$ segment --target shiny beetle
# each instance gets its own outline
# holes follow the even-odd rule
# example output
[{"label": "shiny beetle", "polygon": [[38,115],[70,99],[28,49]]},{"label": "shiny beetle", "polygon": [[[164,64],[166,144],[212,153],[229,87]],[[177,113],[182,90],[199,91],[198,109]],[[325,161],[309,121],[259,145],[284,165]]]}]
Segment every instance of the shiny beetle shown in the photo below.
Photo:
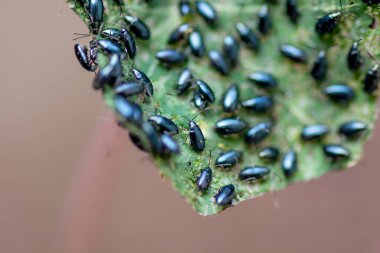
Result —
[{"label": "shiny beetle", "polygon": [[162,152],[161,156],[164,156],[174,154],[180,154],[180,147],[176,140],[169,134],[165,133],[162,133],[160,136],[160,140],[163,148],[163,152]]},{"label": "shiny beetle", "polygon": [[150,149],[149,149],[154,155],[158,155],[162,156],[167,155],[163,152],[165,152],[164,148],[162,144],[161,136],[160,135],[150,122],[146,121],[141,125],[141,129],[142,131],[145,135],[147,140],[148,140]]},{"label": "shiny beetle", "polygon": [[168,40],[168,44],[173,44],[178,43],[186,39],[193,29],[192,28],[188,23],[184,23],[174,29],[174,30],[170,35]]},{"label": "shiny beetle", "polygon": [[286,44],[284,44],[280,46],[280,51],[282,55],[291,60],[298,63],[306,63],[308,58],[306,52],[292,45]]},{"label": "shiny beetle", "polygon": [[314,124],[316,125],[311,125],[304,127],[301,133],[301,138],[305,141],[321,140],[324,136],[328,134],[330,130],[329,127],[323,124]]},{"label": "shiny beetle", "polygon": [[258,71],[250,74],[249,73],[248,80],[253,82],[259,87],[265,89],[273,89],[277,87],[277,81],[275,77],[271,74],[263,71]]},{"label": "shiny beetle", "polygon": [[153,92],[154,92],[153,86],[150,80],[145,74],[145,73],[135,68],[134,67],[131,71],[136,81],[142,84],[144,88],[145,92],[147,96],[153,96]]},{"label": "shiny beetle", "polygon": [[190,34],[188,38],[188,43],[190,47],[191,51],[192,54],[197,57],[203,57],[206,53],[206,48],[202,34],[198,29],[194,29]]},{"label": "shiny beetle", "polygon": [[249,166],[247,167],[246,167],[239,172],[239,179],[243,181],[258,181],[263,179],[270,174],[270,170],[268,167],[262,166]]},{"label": "shiny beetle", "polygon": [[243,157],[243,153],[241,151],[233,150],[229,150],[229,151],[221,153],[217,158],[215,162],[215,166],[218,167],[226,168],[230,168],[234,166],[239,162],[241,161]]},{"label": "shiny beetle", "polygon": [[329,98],[331,100],[338,103],[347,103],[354,99],[355,95],[355,94],[354,90],[350,87],[344,84],[333,84],[324,88],[324,92]]},{"label": "shiny beetle", "polygon": [[359,69],[363,62],[362,61],[362,57],[359,48],[359,44],[358,42],[354,42],[351,47],[347,55],[347,64],[349,68],[349,69],[353,71]]},{"label": "shiny beetle", "polygon": [[279,158],[280,154],[280,153],[279,149],[273,146],[267,146],[269,147],[264,147],[264,148],[260,150],[259,154],[258,154],[260,159],[261,159],[268,162],[274,162]]},{"label": "shiny beetle", "polygon": [[194,105],[197,109],[202,110],[206,109],[208,107],[209,103],[208,101],[204,99],[199,90],[197,90],[194,92],[194,96],[192,100],[194,104]]},{"label": "shiny beetle", "polygon": [[148,116],[148,121],[152,123],[152,124],[158,131],[162,133],[166,133],[172,135],[178,134],[179,132],[178,126],[170,119],[161,115],[153,115],[149,117]]},{"label": "shiny beetle", "polygon": [[202,192],[205,192],[209,187],[211,183],[212,179],[212,171],[210,167],[206,167],[208,168],[203,169],[197,179],[196,182],[197,189]]},{"label": "shiny beetle", "polygon": [[292,149],[290,149],[285,153],[281,163],[281,167],[283,172],[285,176],[289,178],[295,174],[298,168],[298,161],[296,152]]},{"label": "shiny beetle", "polygon": [[97,33],[99,28],[103,22],[104,6],[103,1],[101,0],[88,0],[88,2],[86,6],[86,10],[89,16],[90,22],[90,26],[93,33],[95,34]]},{"label": "shiny beetle", "polygon": [[297,0],[286,0],[286,13],[290,19],[294,24],[297,24],[300,16],[300,14],[298,10],[297,4]]},{"label": "shiny beetle", "polygon": [[239,90],[237,85],[236,84],[232,84],[226,91],[223,96],[222,102],[223,110],[228,113],[230,113],[234,112],[238,109],[239,105]]},{"label": "shiny beetle", "polygon": [[226,59],[223,54],[218,51],[214,50],[211,50],[209,53],[209,57],[211,64],[215,69],[216,70],[223,75],[227,75],[230,73],[231,69],[229,63]]},{"label": "shiny beetle", "polygon": [[226,59],[230,65],[231,67],[235,67],[238,63],[239,59],[239,55],[240,47],[239,42],[233,36],[227,35],[229,36],[224,37],[223,42],[223,54],[224,54]]},{"label": "shiny beetle", "polygon": [[328,144],[330,145],[325,145],[323,146],[323,150],[324,154],[332,160],[332,162],[338,161],[338,160],[342,159],[346,159],[350,157],[350,151],[341,145],[337,144]]},{"label": "shiny beetle", "polygon": [[272,123],[268,121],[266,122],[262,122],[257,124],[251,128],[246,132],[245,138],[245,142],[248,144],[258,144],[269,136],[272,130]]},{"label": "shiny beetle", "polygon": [[146,24],[143,21],[136,17],[126,15],[124,18],[126,22],[129,26],[130,31],[138,38],[143,39],[141,40],[146,40],[150,39],[150,30]]},{"label": "shiny beetle", "polygon": [[351,121],[349,121],[342,124],[339,128],[339,134],[343,135],[348,138],[356,138],[360,136],[367,128],[367,125],[363,122],[355,120]]},{"label": "shiny beetle", "polygon": [[215,101],[215,97],[213,92],[211,88],[210,88],[208,84],[203,81],[198,79],[198,80],[195,81],[196,87],[197,85],[197,90],[198,90],[200,95],[207,101],[211,103],[212,103]]},{"label": "shiny beetle", "polygon": [[215,196],[215,201],[218,206],[226,207],[232,204],[232,201],[235,195],[235,187],[231,184],[227,185],[226,185],[220,188],[218,192]]},{"label": "shiny beetle", "polygon": [[97,69],[97,65],[92,61],[88,55],[88,50],[86,46],[79,44],[75,44],[74,49],[74,51],[78,61],[82,67],[88,71],[93,72]]},{"label": "shiny beetle", "polygon": [[183,94],[191,87],[193,80],[193,76],[191,70],[187,68],[185,68],[181,73],[176,87],[176,91],[178,96],[179,96]]},{"label": "shiny beetle", "polygon": [[218,20],[218,16],[217,12],[213,6],[212,5],[212,4],[207,1],[203,0],[196,0],[195,3],[196,10],[201,17],[210,25],[216,25],[216,24]]},{"label": "shiny beetle", "polygon": [[269,10],[269,6],[266,4],[265,4],[260,7],[258,15],[258,30],[263,34],[267,34],[270,30],[272,27],[272,20],[271,15]]},{"label": "shiny beetle", "polygon": [[102,89],[107,85],[108,85],[112,87],[116,84],[121,77],[122,75],[122,68],[120,56],[117,54],[113,54],[110,58],[109,62],[105,67],[100,70],[96,76],[93,81],[93,87],[95,90]]},{"label": "shiny beetle", "polygon": [[167,67],[178,66],[182,65],[186,60],[187,62],[187,55],[181,51],[172,49],[167,49],[157,52],[156,57],[156,58]]},{"label": "shiny beetle", "polygon": [[245,121],[235,118],[223,118],[225,119],[221,119],[216,122],[214,127],[216,132],[221,135],[226,136],[234,134],[242,133],[246,128],[247,127],[247,123]]},{"label": "shiny beetle", "polygon": [[203,151],[205,147],[205,139],[202,131],[200,127],[196,124],[194,120],[199,114],[196,116],[191,121],[190,119],[188,124],[189,126],[189,132],[190,144],[194,151],[199,152]]},{"label": "shiny beetle", "polygon": [[192,14],[193,12],[192,7],[190,3],[190,1],[186,0],[180,0],[178,8],[179,8],[179,13],[180,11],[181,16],[187,16]]},{"label": "shiny beetle", "polygon": [[318,55],[313,65],[310,73],[313,78],[318,81],[324,80],[327,74],[328,67],[327,56],[326,58],[326,53],[324,50],[320,50],[322,51],[319,51]]},{"label": "shiny beetle", "polygon": [[114,88],[114,90],[115,94],[127,97],[139,94],[144,91],[144,89],[143,85],[137,82],[123,82]]},{"label": "shiny beetle", "polygon": [[242,107],[248,110],[252,111],[256,113],[266,113],[270,111],[274,106],[274,101],[272,97],[263,95],[262,96],[258,96],[250,98],[251,99],[246,100],[241,103]]},{"label": "shiny beetle", "polygon": [[258,51],[260,47],[260,38],[253,32],[251,28],[249,28],[246,24],[238,22],[235,26],[241,40],[242,41],[243,41],[247,48],[254,51]]},{"label": "shiny beetle", "polygon": [[363,81],[363,89],[366,93],[371,94],[373,94],[378,88],[378,84],[380,79],[379,70],[379,66],[380,65],[376,64],[366,73],[366,75]]},{"label": "shiny beetle", "polygon": [[142,123],[143,119],[143,113],[140,106],[137,104],[129,100],[122,96],[117,95],[114,99],[114,106],[117,113],[124,121],[136,124],[136,125],[140,125]]}]

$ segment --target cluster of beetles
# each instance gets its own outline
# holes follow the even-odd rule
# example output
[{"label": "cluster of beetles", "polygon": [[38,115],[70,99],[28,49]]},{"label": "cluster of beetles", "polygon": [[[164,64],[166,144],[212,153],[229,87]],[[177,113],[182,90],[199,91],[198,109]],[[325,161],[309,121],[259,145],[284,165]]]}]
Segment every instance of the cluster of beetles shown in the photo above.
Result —
[{"label": "cluster of beetles", "polygon": [[[102,0],[75,0],[83,6],[88,16],[90,30],[94,37],[88,45],[76,44],[74,48],[76,57],[83,68],[91,72],[97,72],[93,82],[93,89],[100,90],[113,89],[113,99],[115,111],[120,119],[120,125],[130,124],[141,129],[149,145],[145,145],[138,135],[130,133],[131,141],[141,149],[165,158],[180,153],[180,146],[173,136],[179,133],[179,128],[172,120],[162,115],[152,115],[145,120],[140,105],[129,98],[136,95],[151,97],[155,94],[152,82],[144,72],[132,66],[129,70],[130,76],[124,77],[123,63],[127,58],[134,60],[137,53],[136,40],[150,40],[150,30],[143,20],[133,15],[124,15],[125,27],[120,29],[103,27],[104,4]],[[228,75],[238,65],[240,44],[253,51],[260,50],[260,34],[266,34],[272,29],[272,20],[269,4],[278,0],[268,0],[260,8],[258,14],[257,29],[258,33],[246,24],[241,22],[236,23],[235,28],[239,38],[228,35],[224,37],[222,50],[207,51],[201,31],[186,22],[180,25],[169,35],[168,45],[181,45],[173,49],[164,49],[156,53],[157,60],[164,66],[169,68],[183,65],[188,59],[188,50],[195,57],[203,57],[207,55],[213,68],[222,75]],[[265,121],[250,127],[241,119],[232,117],[219,119],[214,126],[215,131],[222,136],[226,136],[244,133],[244,140],[248,145],[260,143],[271,134],[274,122]],[[197,79],[189,68],[185,68],[180,74],[175,92],[179,96],[193,90],[192,104],[202,113],[216,100],[212,88],[203,80]],[[274,107],[274,99],[269,95],[256,96],[244,101],[240,101],[239,86],[233,83],[224,93],[222,100],[223,112],[232,113],[241,107],[257,113],[266,113]],[[179,0],[178,7],[180,15],[185,17],[199,15],[210,27],[214,27],[218,20],[218,14],[212,3],[204,0]],[[316,19],[315,32],[321,36],[332,33],[338,26],[345,13],[341,2],[341,9]],[[323,93],[334,102],[347,105],[355,96],[354,89],[345,84],[333,84],[324,88]],[[196,152],[202,152],[206,146],[205,136],[195,119],[188,119],[190,147]],[[264,179],[271,173],[267,166],[248,166],[241,170],[238,176],[239,180],[256,182]],[[270,73],[262,71],[250,73],[247,79],[261,89],[272,90],[277,87],[276,77]],[[318,81],[325,80],[328,69],[327,52],[321,49],[310,71],[311,77]],[[356,120],[341,123],[338,133],[350,139],[358,138],[367,128],[366,123]],[[303,141],[318,141],[330,132],[330,128],[323,124],[307,125],[300,133]],[[368,70],[362,83],[362,90],[370,96],[377,91],[379,79],[379,65],[375,62],[373,67]],[[347,55],[347,68],[352,71],[358,71],[363,65],[363,56],[358,41],[354,41]],[[281,54],[291,61],[302,64],[307,62],[307,54],[301,49],[291,44],[282,44],[279,49]],[[216,159],[215,167],[231,168],[242,160],[243,153],[236,150],[230,150],[220,154]],[[291,178],[297,170],[297,153],[291,148],[282,156],[281,167],[285,177]],[[340,144],[328,144],[323,146],[323,153],[333,161],[350,158],[350,151]],[[222,207],[230,206],[235,196],[235,186],[230,184],[220,188],[215,195],[215,203]],[[196,177],[196,187],[201,192],[207,191],[212,181],[212,171],[209,165]],[[301,15],[296,0],[285,0],[286,15],[296,26]],[[266,146],[259,151],[260,160],[275,162],[280,156],[280,150],[274,146]],[[108,57],[108,63],[102,68],[98,67],[98,51]],[[123,0],[113,0],[122,13],[126,6]],[[378,0],[362,0],[367,6],[380,4]]]}]

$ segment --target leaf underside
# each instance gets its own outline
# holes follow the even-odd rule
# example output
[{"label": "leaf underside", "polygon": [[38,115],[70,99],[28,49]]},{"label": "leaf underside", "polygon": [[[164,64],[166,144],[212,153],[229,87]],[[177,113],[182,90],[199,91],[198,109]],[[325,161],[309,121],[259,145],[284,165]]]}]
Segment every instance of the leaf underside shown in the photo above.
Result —
[{"label": "leaf underside", "polygon": [[[188,132],[188,121],[183,117],[192,118],[199,112],[191,103],[192,93],[179,97],[175,96],[175,87],[182,68],[166,69],[155,58],[155,52],[168,47],[167,42],[169,34],[180,24],[186,21],[199,28],[203,33],[208,50],[220,50],[222,46],[222,38],[228,34],[238,37],[234,27],[237,22],[241,21],[255,28],[257,24],[257,12],[263,1],[251,1],[245,0],[233,1],[221,0],[212,2],[219,14],[219,22],[217,27],[211,28],[196,13],[189,20],[183,20],[179,14],[176,0],[156,0],[149,4],[137,1],[126,1],[125,14],[131,14],[139,17],[150,26],[152,35],[150,41],[138,41],[138,51],[134,66],[142,70],[152,80],[154,87],[154,98],[143,101],[140,96],[134,99],[142,105],[145,116],[160,114],[172,119],[180,127],[180,132],[175,138],[181,146],[181,154],[168,159],[154,158],[155,163],[163,175],[170,180],[175,188],[199,214],[206,215],[216,214],[224,209],[215,204],[214,197],[217,191],[226,184],[234,184],[236,192],[233,204],[258,196],[266,192],[279,190],[294,182],[305,181],[317,178],[330,171],[342,170],[355,164],[360,158],[365,141],[370,137],[376,118],[376,97],[364,93],[362,89],[362,81],[367,70],[373,65],[373,61],[366,56],[365,51],[370,52],[379,60],[379,39],[376,35],[376,29],[369,29],[373,16],[379,17],[379,10],[368,6],[357,0],[344,5],[345,10],[354,15],[344,15],[333,35],[322,38],[315,33],[314,26],[317,18],[339,9],[339,0],[299,1],[300,21],[298,25],[294,25],[285,14],[283,1],[271,6],[273,21],[273,28],[269,34],[262,37],[262,45],[260,51],[255,53],[241,45],[239,66],[233,70],[229,76],[222,76],[212,69],[207,57],[197,58],[191,56],[186,65],[193,71],[195,77],[206,81],[214,91],[217,101],[196,119],[206,138],[206,149],[201,153],[194,152],[189,145]],[[237,115],[251,125],[273,118],[276,123],[272,134],[259,145],[249,146],[245,144],[242,137],[222,137],[214,131],[213,126],[219,118],[232,116],[223,112],[220,102],[223,93],[231,83],[238,83],[242,100],[266,93],[247,81],[246,76],[253,71],[266,71],[276,75],[280,87],[272,93],[276,103],[275,108],[270,115],[259,115],[240,109]],[[214,160],[218,154],[229,149],[243,150],[243,161],[233,169],[227,170],[215,168],[212,162],[213,180],[209,189],[202,194],[196,189],[195,182],[201,170],[208,166],[210,149]],[[280,162],[265,164],[258,156],[258,150],[269,145],[274,145],[280,148],[282,154],[292,147],[298,154],[298,170],[292,178],[286,179],[281,169]],[[348,105],[341,105],[331,102],[322,92],[323,87],[333,83],[345,83],[354,88],[357,97]],[[314,48],[326,48],[332,45],[337,45],[328,49],[329,71],[325,81],[318,83],[311,78],[310,73],[311,64],[319,51]],[[267,179],[257,183],[241,182],[237,176],[240,169],[250,165],[265,165],[271,168],[271,174]],[[360,120],[367,123],[368,129],[359,139],[350,141],[338,135],[337,130],[340,125],[348,120]],[[306,143],[300,139],[300,131],[305,125],[320,123],[328,125],[332,131],[320,142]],[[308,64],[296,64],[281,56],[278,48],[281,43],[293,44],[305,50],[309,57]],[[104,28],[119,28],[126,25],[118,7],[112,0],[105,1]],[[347,69],[346,56],[353,41],[361,39],[360,46],[365,63],[359,71],[353,73]],[[342,144],[351,151],[351,158],[333,163],[323,155],[322,145],[328,143]],[[76,0],[69,0],[70,6],[86,23],[90,22],[84,9]],[[107,90],[103,95],[108,105],[113,109],[112,90]],[[130,62],[125,62],[124,67],[125,77],[129,76]],[[100,55],[99,60],[100,67],[107,62]],[[131,127],[130,131],[140,134],[139,129]]]}]

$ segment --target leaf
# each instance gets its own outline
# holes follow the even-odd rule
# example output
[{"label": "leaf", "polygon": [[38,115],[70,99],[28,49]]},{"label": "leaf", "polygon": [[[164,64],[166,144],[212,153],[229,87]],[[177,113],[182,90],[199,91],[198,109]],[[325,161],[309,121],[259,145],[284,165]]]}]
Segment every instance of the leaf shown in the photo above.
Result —
[{"label": "leaf", "polygon": [[[153,114],[162,114],[172,119],[180,127],[180,133],[175,137],[181,147],[182,153],[169,159],[153,158],[163,176],[171,181],[174,187],[199,214],[206,215],[216,214],[225,208],[215,205],[214,196],[223,185],[231,184],[235,185],[236,193],[233,204],[261,195],[266,192],[279,190],[294,182],[306,181],[317,178],[330,171],[343,170],[355,164],[361,156],[364,143],[370,137],[377,115],[376,98],[363,92],[362,81],[367,71],[374,63],[365,53],[366,50],[380,60],[379,39],[376,35],[377,31],[369,28],[373,16],[379,18],[379,9],[375,6],[368,6],[359,1],[344,1],[345,14],[333,35],[322,38],[315,33],[314,27],[317,18],[340,9],[339,1],[299,1],[300,21],[297,26],[291,23],[285,13],[284,1],[269,7],[273,18],[273,30],[267,35],[262,37],[262,46],[259,52],[255,54],[242,45],[240,55],[240,65],[228,76],[222,76],[211,67],[207,57],[196,58],[191,55],[187,65],[193,72],[195,77],[206,81],[214,91],[217,101],[196,119],[206,138],[206,149],[200,153],[194,152],[189,145],[188,132],[188,118],[192,118],[199,113],[191,103],[192,94],[180,97],[175,96],[175,87],[182,68],[166,69],[155,58],[156,52],[167,47],[168,35],[182,22],[190,22],[203,32],[208,50],[221,49],[223,36],[231,34],[237,37],[234,24],[241,21],[255,28],[257,24],[257,14],[262,2],[245,0],[233,1],[221,0],[212,2],[219,14],[219,23],[216,28],[210,27],[196,14],[187,20],[181,18],[178,12],[178,1],[173,0],[157,1],[148,4],[137,1],[127,1],[124,12],[137,16],[146,22],[151,29],[152,35],[150,41],[138,41],[138,55],[133,65],[145,72],[154,84],[154,97],[143,102],[139,96],[134,100],[140,103],[146,117]],[[223,112],[219,101],[227,87],[232,83],[238,83],[242,99],[267,93],[247,81],[246,76],[253,71],[267,71],[274,74],[278,79],[279,87],[273,94],[277,105],[271,115],[257,115],[240,108],[238,117],[247,121],[250,126],[268,119],[274,119],[276,123],[272,134],[264,141],[256,146],[247,146],[241,137],[222,137],[214,131],[213,126],[219,118],[230,115]],[[213,160],[222,152],[230,149],[243,150],[244,160],[232,170],[217,169],[211,161],[213,180],[208,190],[202,194],[196,188],[195,182],[202,169],[208,166],[210,149]],[[292,147],[298,155],[298,170],[294,176],[287,179],[282,171],[280,162],[265,164],[258,156],[258,150],[269,145],[274,145],[280,148],[282,154]],[[353,102],[347,105],[341,105],[331,102],[322,92],[323,87],[334,83],[346,83],[355,90],[356,96]],[[321,48],[328,48],[329,70],[325,81],[319,83],[310,77],[310,70],[313,62]],[[265,165],[271,168],[271,174],[263,181],[252,183],[240,181],[237,176],[240,169],[250,165]],[[338,135],[337,130],[342,123],[350,120],[359,120],[366,122],[368,129],[358,140],[348,140]],[[332,131],[320,142],[306,142],[301,140],[300,133],[304,126],[324,122]],[[283,43],[293,44],[305,50],[309,57],[308,64],[295,64],[279,54],[279,46]],[[118,28],[126,26],[115,1],[107,0],[103,28]],[[322,145],[329,143],[340,143],[351,151],[351,158],[334,163],[323,154]],[[353,41],[358,39],[365,63],[358,72],[352,72],[347,69],[346,56]],[[87,14],[80,1],[69,0],[70,7],[88,24]],[[107,104],[113,109],[113,89],[107,89],[103,94]],[[108,60],[103,55],[99,55],[99,66],[104,66]],[[129,76],[130,61],[124,64],[125,77]],[[129,131],[141,135],[140,128],[129,126]]]}]

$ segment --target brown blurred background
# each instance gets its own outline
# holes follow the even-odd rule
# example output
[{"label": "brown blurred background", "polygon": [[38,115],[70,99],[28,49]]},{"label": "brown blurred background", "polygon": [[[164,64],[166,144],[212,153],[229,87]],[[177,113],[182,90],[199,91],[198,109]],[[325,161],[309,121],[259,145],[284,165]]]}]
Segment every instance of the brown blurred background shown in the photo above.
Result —
[{"label": "brown blurred background", "polygon": [[[116,167],[104,168],[103,173],[91,179],[91,172],[80,169],[94,126],[108,122],[101,97],[90,88],[92,76],[80,67],[73,54],[73,32],[86,32],[86,28],[61,0],[41,0],[27,1],[3,1],[0,5],[0,70],[1,76],[0,113],[0,252],[24,253],[59,252],[69,253],[124,252],[142,253],[149,252],[220,252],[292,252],[341,252],[348,253],[367,252],[380,253],[380,215],[379,152],[380,128],[366,147],[366,155],[359,165],[347,172],[330,174],[317,181],[295,185],[275,195],[269,195],[243,203],[217,216],[205,218],[197,215],[171,187],[167,181],[162,181],[157,172],[148,159],[131,146],[124,133],[118,133],[123,161]],[[100,186],[93,182],[103,182]]]}]

